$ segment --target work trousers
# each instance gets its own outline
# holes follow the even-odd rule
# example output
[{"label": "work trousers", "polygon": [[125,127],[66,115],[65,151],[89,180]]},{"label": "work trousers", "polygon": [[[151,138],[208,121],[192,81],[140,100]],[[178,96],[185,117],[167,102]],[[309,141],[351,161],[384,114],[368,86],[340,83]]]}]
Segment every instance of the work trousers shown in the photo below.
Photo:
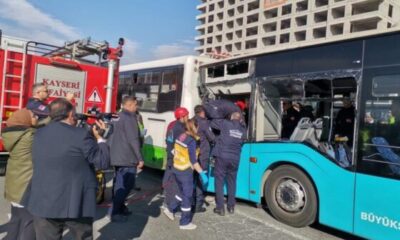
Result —
[{"label": "work trousers", "polygon": [[35,240],[35,232],[33,222],[33,217],[30,213],[26,208],[20,208],[12,206],[11,209],[11,218],[9,222],[7,224],[7,234],[4,239],[5,240]]},{"label": "work trousers", "polygon": [[214,174],[215,178],[216,205],[217,209],[224,209],[224,181],[226,180],[227,187],[227,191],[228,199],[227,206],[231,208],[235,206],[236,184],[239,160],[232,160],[217,158],[215,164]]},{"label": "work trousers", "polygon": [[194,195],[195,199],[193,204],[196,209],[203,207],[204,201],[205,188],[204,190],[203,187],[200,176],[196,171],[194,174]]},{"label": "work trousers", "polygon": [[191,209],[193,197],[193,172],[187,172],[179,173],[173,172],[178,186],[179,192],[175,197],[169,206],[170,211],[175,213],[179,206],[182,213],[180,220],[180,225],[183,226],[191,223],[192,219],[192,214]]},{"label": "work trousers", "polygon": [[62,238],[63,232],[65,228],[69,228],[72,239],[77,240],[93,240],[93,235],[92,230],[93,218],[87,218],[65,219],[55,219],[36,217],[35,215],[34,220],[34,224],[36,232],[36,239],[41,240],[61,240]]},{"label": "work trousers", "polygon": [[175,197],[179,192],[178,186],[176,182],[175,176],[172,170],[172,167],[168,167],[167,165],[166,171],[165,169],[162,185],[163,189],[165,198],[164,197],[164,202],[165,206],[168,206],[174,201]]},{"label": "work trousers", "polygon": [[115,167],[115,173],[113,191],[114,189],[113,201],[110,213],[111,213],[111,215],[121,214],[124,212],[125,206],[125,201],[130,192],[135,185],[136,175],[136,171],[137,173],[136,167]]}]

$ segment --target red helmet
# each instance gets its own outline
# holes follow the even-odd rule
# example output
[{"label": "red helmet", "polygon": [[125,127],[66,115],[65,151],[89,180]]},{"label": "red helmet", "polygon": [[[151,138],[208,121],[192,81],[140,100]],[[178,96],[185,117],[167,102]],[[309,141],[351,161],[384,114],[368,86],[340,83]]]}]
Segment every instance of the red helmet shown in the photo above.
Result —
[{"label": "red helmet", "polygon": [[244,101],[239,100],[235,102],[235,106],[236,104],[243,112],[246,108],[246,105]]},{"label": "red helmet", "polygon": [[179,107],[175,110],[174,114],[176,119],[179,119],[189,115],[189,113],[187,109],[183,107]]}]

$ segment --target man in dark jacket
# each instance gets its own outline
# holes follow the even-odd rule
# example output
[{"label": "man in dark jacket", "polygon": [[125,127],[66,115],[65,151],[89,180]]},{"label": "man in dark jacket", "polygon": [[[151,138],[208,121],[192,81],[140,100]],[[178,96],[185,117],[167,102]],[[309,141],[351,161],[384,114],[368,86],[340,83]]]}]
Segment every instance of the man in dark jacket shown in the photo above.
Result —
[{"label": "man in dark jacket", "polygon": [[[98,169],[106,169],[109,165],[109,148],[96,129],[92,129],[93,135],[85,129],[76,127],[72,105],[68,100],[59,98],[50,103],[50,115],[52,122],[48,125],[37,130],[34,139],[32,149],[33,173],[28,202],[28,209],[34,216],[34,222],[36,233],[36,238],[42,240],[61,239],[64,227],[68,227],[75,239],[92,239],[92,225],[96,210],[96,190],[97,182],[95,177],[94,166]],[[98,121],[96,126],[105,129],[104,122]]]},{"label": "man in dark jacket", "polygon": [[[208,119],[206,117],[204,107],[201,105],[197,105],[194,109],[195,114],[194,118],[198,126],[198,134],[200,138],[200,151],[198,161],[202,169],[206,171],[208,170],[208,166],[210,154],[210,148],[211,150],[210,144],[215,141],[215,136],[211,130]],[[204,194],[205,188],[204,190],[198,174],[195,174],[196,185],[195,190],[195,207],[194,212],[203,212],[206,210],[203,206],[204,202]]]},{"label": "man in dark jacket", "polygon": [[336,118],[335,123],[335,135],[339,135],[341,137],[346,137],[348,138],[347,145],[352,146],[354,131],[355,113],[355,109],[350,99],[349,98],[345,98],[342,102],[343,102],[343,106],[339,111]]},{"label": "man in dark jacket", "polygon": [[[43,83],[37,83],[32,86],[32,97],[28,99],[28,102],[26,106],[27,109],[32,111],[38,118],[38,126],[42,126],[47,124],[50,122],[49,113],[50,113],[48,105],[46,101],[48,99],[49,95],[49,91],[47,85]],[[70,92],[68,92],[65,97],[68,101],[72,102],[74,98],[74,94]]]},{"label": "man in dark jacket", "polygon": [[290,138],[298,123],[301,117],[300,113],[293,107],[292,102],[288,101],[285,101],[281,104],[283,104],[283,109],[284,111],[282,119],[282,125],[281,138],[284,139],[288,139]]},{"label": "man in dark jacket", "polygon": [[224,200],[224,190],[223,192],[224,181],[226,178],[228,198],[227,207],[229,213],[234,213],[236,186],[236,180],[242,145],[243,142],[246,138],[246,129],[244,125],[242,116],[240,112],[233,112],[230,120],[222,119],[213,119],[211,122],[211,127],[220,131],[220,135],[217,137],[215,146],[212,153],[216,158],[214,173],[215,177],[216,207],[213,212],[222,216],[225,215]]},{"label": "man in dark jacket", "polygon": [[39,120],[39,121],[48,117],[49,115],[49,109],[47,103],[45,102],[47,99],[49,95],[47,86],[43,83],[37,83],[33,85],[32,90],[32,96],[28,101],[26,108],[32,111],[38,116]]},{"label": "man in dark jacket", "polygon": [[142,168],[144,164],[141,153],[140,138],[141,137],[136,115],[137,107],[137,101],[135,97],[131,96],[125,96],[122,101],[122,110],[119,115],[119,119],[113,122],[114,130],[110,140],[111,165],[115,167],[114,190],[113,203],[109,213],[112,222],[123,222],[127,220],[127,215],[132,214],[125,205],[125,201],[130,192],[135,185],[135,181],[137,168]]}]

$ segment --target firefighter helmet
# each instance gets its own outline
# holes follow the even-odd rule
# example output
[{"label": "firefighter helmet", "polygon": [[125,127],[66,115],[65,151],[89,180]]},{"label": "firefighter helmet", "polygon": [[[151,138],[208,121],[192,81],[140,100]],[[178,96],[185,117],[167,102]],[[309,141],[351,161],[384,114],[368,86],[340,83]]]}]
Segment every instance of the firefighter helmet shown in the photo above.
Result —
[{"label": "firefighter helmet", "polygon": [[183,107],[179,107],[175,110],[174,114],[176,119],[179,119],[184,117],[188,115],[189,115],[189,113],[187,109]]},{"label": "firefighter helmet", "polygon": [[243,111],[246,109],[246,105],[244,101],[239,100],[235,102],[236,107],[237,106]]}]

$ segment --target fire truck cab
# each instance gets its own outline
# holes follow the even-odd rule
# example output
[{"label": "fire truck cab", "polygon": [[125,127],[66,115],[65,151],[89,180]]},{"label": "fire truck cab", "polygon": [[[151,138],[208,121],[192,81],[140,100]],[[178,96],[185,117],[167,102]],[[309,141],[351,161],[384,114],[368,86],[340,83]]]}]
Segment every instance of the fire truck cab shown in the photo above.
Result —
[{"label": "fire truck cab", "polygon": [[[122,55],[123,38],[119,40],[118,48],[111,48],[107,42],[94,42],[90,38],[66,43],[62,46],[56,46],[2,35],[0,30],[0,131],[5,127],[5,122],[15,110],[23,108],[32,94],[32,84],[44,82],[47,86],[49,91],[49,103],[53,98],[65,97],[68,92],[73,92],[76,109],[78,113],[84,113],[94,106],[103,112],[111,112],[116,110],[116,103],[117,89],[112,86],[118,86],[118,71],[119,59]],[[0,175],[5,173],[5,167],[8,154],[0,140]]]}]

